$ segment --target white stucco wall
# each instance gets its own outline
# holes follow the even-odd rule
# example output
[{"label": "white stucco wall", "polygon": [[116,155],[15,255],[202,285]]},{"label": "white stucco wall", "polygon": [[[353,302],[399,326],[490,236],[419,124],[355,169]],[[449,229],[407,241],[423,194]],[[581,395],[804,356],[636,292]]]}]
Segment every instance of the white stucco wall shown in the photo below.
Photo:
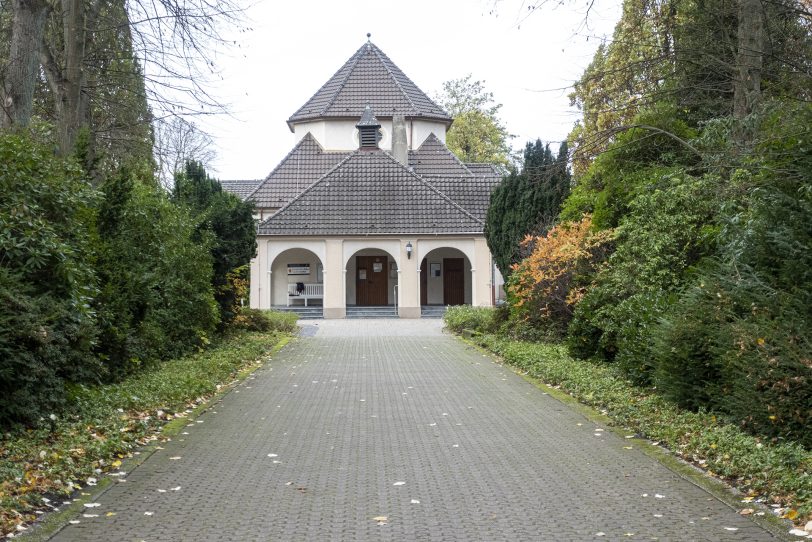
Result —
[{"label": "white stucco wall", "polygon": [[[295,139],[297,144],[309,131],[324,149],[330,151],[350,151],[358,148],[358,134],[355,126],[360,118],[359,119],[345,120],[323,120],[299,123],[294,126]],[[444,123],[421,120],[407,120],[407,142],[410,149],[417,149],[432,132],[442,141],[445,142],[446,134],[446,127]],[[392,140],[392,120],[380,120],[381,124],[382,139],[379,145],[382,149],[391,150]]]}]

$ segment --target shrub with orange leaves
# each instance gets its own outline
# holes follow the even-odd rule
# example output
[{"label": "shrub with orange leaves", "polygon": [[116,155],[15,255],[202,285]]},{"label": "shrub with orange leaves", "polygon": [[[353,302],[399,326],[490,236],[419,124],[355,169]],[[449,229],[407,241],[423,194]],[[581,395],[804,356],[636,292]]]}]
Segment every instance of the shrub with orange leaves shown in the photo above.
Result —
[{"label": "shrub with orange leaves", "polygon": [[527,236],[522,243],[530,252],[528,257],[512,267],[513,271],[508,282],[508,294],[511,305],[511,319],[520,321],[539,331],[539,335],[562,336],[572,316],[574,308],[583,296],[599,264],[604,260],[611,248],[613,230],[593,231],[591,215],[584,215],[580,221],[559,224],[542,236]]}]

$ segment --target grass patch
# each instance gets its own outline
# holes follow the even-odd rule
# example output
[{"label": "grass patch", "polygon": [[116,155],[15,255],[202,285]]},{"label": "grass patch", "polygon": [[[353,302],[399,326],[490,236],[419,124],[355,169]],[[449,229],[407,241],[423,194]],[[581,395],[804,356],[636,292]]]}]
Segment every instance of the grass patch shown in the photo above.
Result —
[{"label": "grass patch", "polygon": [[728,481],[744,494],[744,500],[780,505],[780,515],[802,525],[812,514],[812,453],[797,443],[788,442],[775,444],[745,433],[737,427],[726,423],[707,412],[692,412],[683,410],[649,390],[634,386],[627,381],[610,365],[601,365],[573,359],[562,345],[521,342],[504,339],[493,335],[474,335],[471,340],[501,357],[504,361],[531,376],[566,392],[579,401],[601,411],[615,423],[667,447],[680,457],[704,469],[710,474]]},{"label": "grass patch", "polygon": [[160,428],[172,420],[182,421],[195,408],[237,377],[261,365],[265,357],[289,338],[289,316],[268,318],[281,318],[282,325],[271,331],[235,333],[204,352],[163,363],[156,367],[134,375],[119,383],[92,387],[76,386],[70,389],[69,408],[58,416],[53,416],[38,428],[3,434],[0,438],[0,532],[4,535],[15,531],[18,526],[36,520],[36,512],[53,508],[56,502],[84,489],[103,473],[118,468],[134,449],[157,439]]}]

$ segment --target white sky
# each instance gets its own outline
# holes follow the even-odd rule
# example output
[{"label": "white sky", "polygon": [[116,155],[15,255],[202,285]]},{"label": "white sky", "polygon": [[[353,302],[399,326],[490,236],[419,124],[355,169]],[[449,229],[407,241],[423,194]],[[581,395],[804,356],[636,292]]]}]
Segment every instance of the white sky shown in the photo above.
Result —
[{"label": "white sky", "polygon": [[444,81],[472,74],[474,79],[485,80],[485,86],[503,106],[501,116],[510,133],[517,135],[512,146],[522,148],[527,140],[561,141],[579,116],[567,99],[568,87],[580,76],[603,37],[609,38],[619,14],[618,1],[597,0],[584,27],[583,1],[571,0],[558,7],[553,3],[527,17],[523,0],[500,0],[493,15],[494,0],[308,0],[263,0],[248,9],[246,17],[252,30],[234,34],[239,46],[218,59],[223,79],[213,92],[230,105],[231,116],[196,118],[195,122],[215,137],[218,156],[212,167],[214,176],[223,179],[258,179],[267,175],[295,143],[285,121],[326,82],[372,34],[372,40],[432,99]]}]

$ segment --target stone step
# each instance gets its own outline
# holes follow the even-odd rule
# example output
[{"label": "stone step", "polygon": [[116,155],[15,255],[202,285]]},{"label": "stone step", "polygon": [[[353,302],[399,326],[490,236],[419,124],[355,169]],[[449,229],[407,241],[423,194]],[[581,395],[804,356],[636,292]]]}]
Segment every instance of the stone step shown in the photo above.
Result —
[{"label": "stone step", "polygon": [[398,312],[396,307],[392,306],[385,306],[371,307],[365,306],[347,307],[346,312],[346,319],[362,319],[385,318],[398,318]]}]

